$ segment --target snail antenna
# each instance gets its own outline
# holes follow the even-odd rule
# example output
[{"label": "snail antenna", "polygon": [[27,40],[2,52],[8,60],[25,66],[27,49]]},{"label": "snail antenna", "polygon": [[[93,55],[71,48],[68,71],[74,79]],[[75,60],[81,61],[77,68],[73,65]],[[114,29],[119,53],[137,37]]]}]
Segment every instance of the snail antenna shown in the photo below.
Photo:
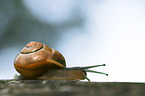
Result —
[{"label": "snail antenna", "polygon": [[90,70],[84,70],[87,72],[97,73],[106,75],[107,77],[108,75],[108,74],[101,72]]},{"label": "snail antenna", "polygon": [[80,67],[80,69],[85,69],[94,68],[95,67],[106,66],[105,64],[100,64],[102,65],[97,65],[84,67]]},{"label": "snail antenna", "polygon": [[89,81],[87,82],[91,82],[89,78],[88,77],[84,78]]}]

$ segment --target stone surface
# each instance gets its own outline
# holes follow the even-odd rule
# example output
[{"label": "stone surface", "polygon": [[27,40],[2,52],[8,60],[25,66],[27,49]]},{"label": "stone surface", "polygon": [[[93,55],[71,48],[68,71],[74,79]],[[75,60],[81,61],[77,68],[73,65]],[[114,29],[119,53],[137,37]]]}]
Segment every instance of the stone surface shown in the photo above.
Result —
[{"label": "stone surface", "polygon": [[12,80],[0,80],[0,96],[38,96],[76,96],[143,96],[145,93],[145,84],[143,83],[132,83],[114,82],[89,82],[71,81],[44,81],[24,80],[20,81]]}]

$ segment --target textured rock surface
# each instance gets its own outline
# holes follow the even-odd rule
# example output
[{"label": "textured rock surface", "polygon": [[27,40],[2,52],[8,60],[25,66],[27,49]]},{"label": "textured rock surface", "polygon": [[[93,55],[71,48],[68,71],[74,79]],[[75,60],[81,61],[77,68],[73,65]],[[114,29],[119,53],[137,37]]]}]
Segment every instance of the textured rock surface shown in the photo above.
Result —
[{"label": "textured rock surface", "polygon": [[59,96],[143,96],[145,93],[145,84],[143,83],[132,83],[110,82],[88,82],[64,81],[26,81],[27,80],[23,81],[7,80],[1,80],[0,83],[0,96],[38,96]]}]

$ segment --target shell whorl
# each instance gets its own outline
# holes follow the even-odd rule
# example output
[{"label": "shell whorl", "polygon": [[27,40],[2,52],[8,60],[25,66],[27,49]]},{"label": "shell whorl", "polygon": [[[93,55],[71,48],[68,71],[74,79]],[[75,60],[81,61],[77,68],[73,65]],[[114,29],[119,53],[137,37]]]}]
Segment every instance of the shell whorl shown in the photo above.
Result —
[{"label": "shell whorl", "polygon": [[22,54],[27,54],[31,53],[36,52],[43,48],[43,44],[42,44],[38,42],[31,42],[27,44],[21,51]]}]

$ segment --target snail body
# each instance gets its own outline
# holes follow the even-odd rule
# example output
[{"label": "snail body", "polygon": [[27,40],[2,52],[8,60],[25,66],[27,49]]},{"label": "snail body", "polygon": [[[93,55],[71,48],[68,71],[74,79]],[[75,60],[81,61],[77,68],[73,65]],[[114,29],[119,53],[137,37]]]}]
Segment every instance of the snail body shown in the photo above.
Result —
[{"label": "snail body", "polygon": [[90,68],[101,66],[105,66],[104,64],[102,65],[91,66],[85,67],[78,67],[66,68],[66,63],[64,58],[62,54],[55,50],[51,48],[46,45],[42,44],[41,43],[32,41],[33,42],[28,43],[21,51],[16,57],[14,61],[14,66],[17,71],[21,74],[18,78],[19,79],[26,79],[30,80],[34,79],[43,80],[78,80],[89,79],[86,77],[87,73],[86,75],[87,70],[89,72],[101,73],[102,74],[109,75],[101,72],[98,72],[90,70],[87,69]]}]

